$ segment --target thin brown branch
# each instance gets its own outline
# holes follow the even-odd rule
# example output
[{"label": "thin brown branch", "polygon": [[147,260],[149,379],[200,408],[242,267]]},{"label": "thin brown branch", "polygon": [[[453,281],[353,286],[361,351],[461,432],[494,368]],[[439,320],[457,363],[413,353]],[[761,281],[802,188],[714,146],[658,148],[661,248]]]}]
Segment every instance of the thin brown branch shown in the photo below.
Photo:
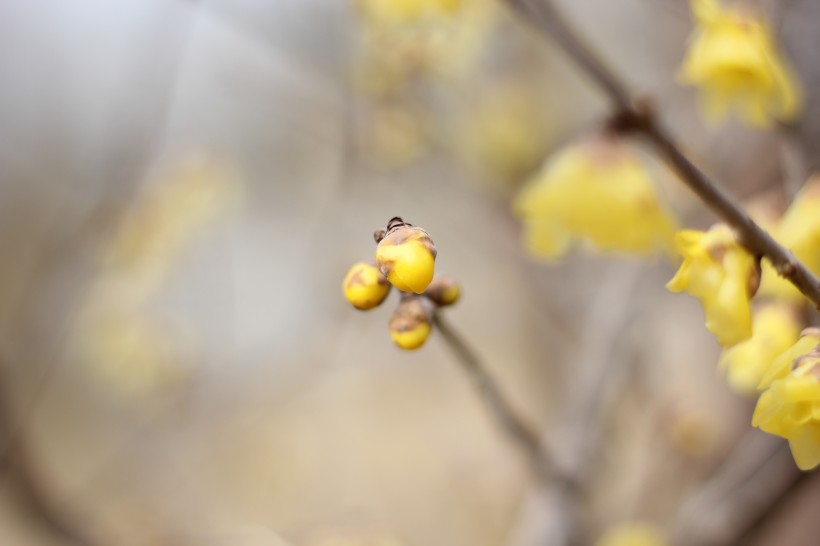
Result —
[{"label": "thin brown branch", "polygon": [[544,482],[561,482],[571,486],[571,480],[558,466],[554,458],[541,441],[540,436],[516,411],[495,380],[480,360],[476,353],[437,311],[433,319],[436,328],[443,338],[461,366],[471,380],[503,431],[526,458],[540,480]]},{"label": "thin brown branch", "polygon": [[683,503],[672,532],[672,543],[684,545],[713,545],[746,544],[748,537],[775,513],[774,508],[802,482],[807,473],[801,473],[795,466],[785,441],[751,429],[737,444],[722,466]]},{"label": "thin brown branch", "polygon": [[505,0],[511,7],[556,42],[564,51],[601,89],[609,98],[615,108],[615,117],[621,129],[642,134],[653,144],[659,154],[684,182],[713,212],[734,229],[743,245],[756,256],[764,256],[770,260],[779,274],[793,284],[820,310],[820,281],[790,252],[774,240],[767,232],[757,225],[737,203],[686,157],[673,138],[663,127],[647,101],[635,101],[635,96],[615,74],[572,28],[550,0]]}]

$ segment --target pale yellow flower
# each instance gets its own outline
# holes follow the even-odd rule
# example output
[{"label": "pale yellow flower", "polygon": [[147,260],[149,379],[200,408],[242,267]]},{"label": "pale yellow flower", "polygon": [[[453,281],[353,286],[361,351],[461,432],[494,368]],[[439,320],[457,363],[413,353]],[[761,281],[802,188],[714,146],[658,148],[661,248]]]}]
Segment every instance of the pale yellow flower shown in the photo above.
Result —
[{"label": "pale yellow flower", "polygon": [[357,0],[356,4],[362,15],[369,20],[378,24],[403,24],[416,22],[422,18],[454,13],[460,8],[462,1],[458,0]]},{"label": "pale yellow flower", "polygon": [[685,292],[701,300],[706,320],[706,328],[715,335],[722,346],[729,347],[752,336],[750,299],[754,292],[758,278],[754,258],[737,241],[731,229],[721,223],[706,232],[687,230],[678,232],[676,236],[676,247],[684,261],[675,276],[667,285],[668,290],[675,292]]},{"label": "pale yellow flower", "polygon": [[798,340],[801,324],[794,309],[787,304],[766,304],[753,312],[752,337],[724,350],[720,360],[720,367],[726,370],[729,384],[736,391],[743,393],[755,393],[762,378],[777,357],[789,348]]},{"label": "pale yellow flower", "polygon": [[[816,275],[820,275],[820,177],[812,177],[798,194],[779,222],[769,227],[769,231],[781,244],[794,253],[797,258]],[[768,261],[764,261],[760,290],[761,295],[796,301],[805,301],[805,297],[788,281],[780,277]]]},{"label": "pale yellow flower", "polygon": [[657,526],[646,523],[641,523],[635,522],[616,525],[610,528],[595,542],[595,546],[666,546],[667,544],[661,531]]},{"label": "pale yellow flower", "polygon": [[792,120],[799,111],[801,101],[799,85],[790,67],[779,51],[768,22],[762,14],[751,10],[750,6],[724,7],[716,0],[690,0],[695,22],[695,27],[680,75],[682,81],[700,87],[703,105],[708,118],[719,119],[730,109],[736,110],[744,121],[754,125],[763,126],[770,124],[771,118],[786,121]]},{"label": "pale yellow flower", "polygon": [[648,255],[658,250],[670,250],[676,223],[659,200],[648,174],[641,163],[622,142],[608,137],[600,137],[562,150],[549,159],[542,169],[519,193],[514,202],[514,210],[523,221],[526,248],[535,256],[547,259],[556,259],[565,255],[573,243],[584,242],[597,249]]},{"label": "pale yellow flower", "polygon": [[[816,330],[813,334],[804,336],[796,346],[783,355],[788,367],[779,362],[778,372],[786,372],[785,376],[773,380],[759,398],[751,424],[764,431],[787,439],[796,463],[801,470],[810,470],[820,464],[820,351],[818,347],[820,336]],[[807,345],[812,345],[808,352],[802,353]],[[801,353],[793,359],[795,353]]]}]

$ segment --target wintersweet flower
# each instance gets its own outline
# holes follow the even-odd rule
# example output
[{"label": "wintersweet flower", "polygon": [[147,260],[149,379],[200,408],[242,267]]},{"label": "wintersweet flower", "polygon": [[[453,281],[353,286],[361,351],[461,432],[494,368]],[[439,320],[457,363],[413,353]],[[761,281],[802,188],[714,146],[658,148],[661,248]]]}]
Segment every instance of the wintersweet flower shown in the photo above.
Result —
[{"label": "wintersweet flower", "polygon": [[625,523],[611,527],[596,541],[595,546],[666,546],[666,542],[661,532],[656,526],[646,523]]},{"label": "wintersweet flower", "polygon": [[458,10],[461,5],[461,0],[358,0],[357,5],[364,16],[371,20],[382,24],[411,23],[426,17],[452,13]]},{"label": "wintersweet flower", "polygon": [[814,328],[807,328],[800,334],[800,338],[792,345],[775,358],[773,362],[762,377],[758,386],[758,390],[763,390],[769,388],[774,381],[787,377],[792,370],[795,360],[801,356],[807,354],[816,348],[820,342],[820,332]]},{"label": "wintersweet flower", "polygon": [[[787,375],[779,379],[775,379],[761,395],[759,399],[753,415],[752,424],[764,431],[787,439],[797,466],[802,470],[809,470],[820,464],[820,346],[820,331],[815,329],[798,342],[805,346],[804,339],[814,346],[809,352],[799,355],[791,361]],[[791,356],[797,351],[789,350],[787,357]]]},{"label": "wintersweet flower", "polygon": [[701,300],[706,320],[706,328],[715,335],[722,346],[729,347],[749,338],[752,334],[750,299],[756,290],[759,278],[754,259],[737,241],[731,229],[725,225],[719,223],[706,232],[691,230],[677,232],[675,240],[678,252],[685,260],[672,280],[667,283],[667,288],[673,292],[685,292]]},{"label": "wintersweet flower", "polygon": [[753,312],[752,336],[723,351],[720,361],[720,367],[726,370],[729,384],[736,391],[746,394],[756,392],[759,383],[776,358],[794,344],[798,339],[801,325],[794,309],[788,305],[773,303],[761,307]]},{"label": "wintersweet flower", "polygon": [[[820,274],[820,177],[814,177],[807,182],[778,223],[771,228],[772,235],[787,248],[808,268],[816,274]],[[771,265],[764,261],[760,294],[794,301],[804,301],[804,297],[791,283],[779,276]]]},{"label": "wintersweet flower", "polygon": [[659,200],[648,174],[641,163],[622,142],[612,137],[600,136],[561,151],[548,160],[542,169],[520,192],[514,202],[514,211],[523,219],[525,247],[535,256],[546,259],[562,258],[574,243],[585,242],[598,249],[647,255],[659,249],[671,250],[675,226],[675,222]]},{"label": "wintersweet flower", "polygon": [[767,126],[772,118],[785,121],[793,119],[799,110],[801,101],[799,85],[788,63],[780,54],[768,22],[761,14],[746,7],[724,7],[716,0],[690,0],[695,23],[695,28],[680,75],[682,81],[700,88],[705,115],[712,119],[721,119],[729,109],[735,109],[744,121],[757,126]]}]

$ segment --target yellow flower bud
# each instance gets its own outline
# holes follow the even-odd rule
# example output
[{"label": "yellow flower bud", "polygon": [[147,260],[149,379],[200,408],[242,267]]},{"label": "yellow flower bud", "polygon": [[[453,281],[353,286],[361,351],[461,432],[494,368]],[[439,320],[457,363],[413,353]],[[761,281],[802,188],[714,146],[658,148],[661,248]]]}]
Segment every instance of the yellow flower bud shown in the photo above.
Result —
[{"label": "yellow flower bud", "polygon": [[391,284],[400,290],[419,294],[423,293],[433,279],[436,249],[431,239],[423,229],[406,224],[400,219],[393,219],[388,225],[387,234],[379,241],[376,253],[376,262],[379,269],[387,278]]},{"label": "yellow flower bud", "polygon": [[410,297],[404,299],[397,308],[391,318],[389,324],[392,339],[396,345],[405,350],[415,350],[422,346],[426,341],[431,331],[432,314],[429,307],[429,303],[418,297]]},{"label": "yellow flower bud", "polygon": [[362,310],[370,310],[381,304],[389,293],[390,285],[387,280],[374,265],[358,262],[348,270],[343,282],[343,289],[346,299],[356,308]]},{"label": "yellow flower bud", "polygon": [[601,250],[650,255],[658,249],[671,251],[676,223],[657,196],[650,175],[640,161],[622,141],[607,135],[596,135],[590,138],[556,152],[518,194],[513,204],[516,214],[523,220],[525,246],[533,256],[549,260],[559,259],[566,255],[575,243],[584,243]]},{"label": "yellow flower bud", "polygon": [[448,277],[435,277],[424,293],[432,302],[439,306],[448,306],[456,303],[460,296],[460,285]]}]

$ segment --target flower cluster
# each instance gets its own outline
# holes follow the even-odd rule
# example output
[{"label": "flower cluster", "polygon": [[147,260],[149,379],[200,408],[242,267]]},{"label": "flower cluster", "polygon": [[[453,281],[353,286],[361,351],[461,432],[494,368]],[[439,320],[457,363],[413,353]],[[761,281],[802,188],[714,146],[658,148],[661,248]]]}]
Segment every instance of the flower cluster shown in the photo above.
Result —
[{"label": "flower cluster", "polygon": [[753,415],[752,424],[766,432],[784,437],[788,441],[797,466],[803,470],[809,470],[820,464],[820,329],[810,328],[804,331],[800,340],[777,358],[766,373],[760,386],[764,390],[759,399]]},{"label": "flower cluster", "polygon": [[724,8],[715,0],[692,0],[691,5],[696,25],[680,76],[682,81],[696,86],[701,89],[703,109],[708,118],[717,119],[723,118],[728,110],[736,110],[743,120],[752,125],[765,126],[770,124],[771,119],[786,121],[793,119],[800,107],[800,92],[798,83],[789,66],[779,52],[767,21],[761,14],[751,10],[748,6]]},{"label": "flower cluster", "polygon": [[435,245],[425,230],[407,223],[396,216],[388,222],[386,229],[380,229],[375,234],[377,248],[374,263],[358,262],[349,269],[343,281],[343,291],[347,300],[359,310],[370,310],[380,305],[388,297],[391,286],[400,291],[401,299],[389,321],[389,328],[392,339],[396,345],[405,350],[416,350],[425,343],[432,330],[433,316],[436,308],[454,304],[460,296],[460,289],[457,283],[446,277],[434,277],[434,266],[437,253]]},{"label": "flower cluster", "polygon": [[[765,261],[759,269],[756,260],[739,242],[727,225],[717,225],[706,232],[684,231],[677,234],[677,247],[685,261],[667,287],[674,292],[685,291],[701,300],[706,318],[706,326],[724,347],[719,365],[726,370],[730,387],[745,394],[761,391],[752,423],[765,431],[788,439],[797,465],[804,470],[820,465],[820,382],[820,330],[810,328],[799,334],[805,323],[805,299],[790,283],[778,275],[774,267]],[[762,222],[773,235],[815,273],[820,273],[820,178],[809,181],[780,219],[762,218]]]}]

